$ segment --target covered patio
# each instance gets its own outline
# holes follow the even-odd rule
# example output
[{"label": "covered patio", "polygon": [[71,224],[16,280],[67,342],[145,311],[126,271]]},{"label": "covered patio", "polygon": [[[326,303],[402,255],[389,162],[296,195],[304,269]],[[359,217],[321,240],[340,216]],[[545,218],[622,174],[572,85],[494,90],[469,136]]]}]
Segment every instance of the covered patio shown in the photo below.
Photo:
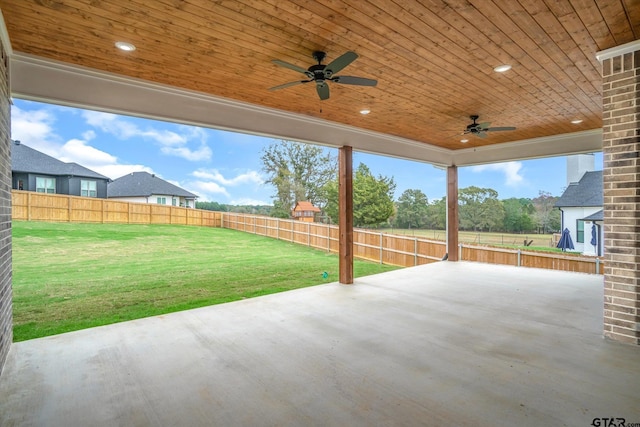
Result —
[{"label": "covered patio", "polygon": [[458,262],[441,262],[358,279],[353,287],[335,283],[13,344],[0,381],[0,424],[28,426],[113,425],[225,425],[333,425],[585,426],[594,425],[594,418],[624,418],[629,423],[640,423],[640,354],[636,347],[602,339],[602,312],[603,276]]}]

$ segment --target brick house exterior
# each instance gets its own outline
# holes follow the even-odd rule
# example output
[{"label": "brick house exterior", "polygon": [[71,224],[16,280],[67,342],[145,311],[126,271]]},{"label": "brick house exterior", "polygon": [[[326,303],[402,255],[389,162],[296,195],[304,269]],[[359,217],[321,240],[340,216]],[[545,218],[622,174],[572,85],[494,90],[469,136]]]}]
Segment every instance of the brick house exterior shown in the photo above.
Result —
[{"label": "brick house exterior", "polygon": [[605,230],[604,336],[616,340],[640,346],[640,122],[640,50],[621,53],[612,49],[609,53],[605,52],[598,58],[602,61],[603,89],[604,224]]}]

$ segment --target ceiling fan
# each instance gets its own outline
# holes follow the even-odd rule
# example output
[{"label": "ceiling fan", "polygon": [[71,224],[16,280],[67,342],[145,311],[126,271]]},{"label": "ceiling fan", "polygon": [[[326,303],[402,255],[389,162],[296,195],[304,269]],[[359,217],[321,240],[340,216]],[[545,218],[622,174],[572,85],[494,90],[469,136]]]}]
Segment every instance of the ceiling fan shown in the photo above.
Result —
[{"label": "ceiling fan", "polygon": [[325,100],[329,98],[330,92],[327,82],[331,82],[341,84],[364,86],[376,86],[378,81],[361,77],[347,76],[334,76],[339,72],[353,62],[358,56],[355,52],[349,51],[345,53],[328,64],[323,66],[322,61],[326,58],[326,53],[321,51],[315,51],[312,56],[318,62],[307,69],[279,60],[272,60],[272,62],[278,65],[304,74],[307,78],[307,80],[294,81],[269,88],[270,91],[286,88],[297,85],[314,82],[318,95],[321,100]]},{"label": "ceiling fan", "polygon": [[487,132],[502,131],[506,131],[515,130],[517,127],[490,127],[490,122],[475,123],[479,116],[477,115],[471,115],[470,117],[473,121],[473,123],[469,124],[463,132],[462,135],[466,135],[470,134],[482,138],[487,138]]}]

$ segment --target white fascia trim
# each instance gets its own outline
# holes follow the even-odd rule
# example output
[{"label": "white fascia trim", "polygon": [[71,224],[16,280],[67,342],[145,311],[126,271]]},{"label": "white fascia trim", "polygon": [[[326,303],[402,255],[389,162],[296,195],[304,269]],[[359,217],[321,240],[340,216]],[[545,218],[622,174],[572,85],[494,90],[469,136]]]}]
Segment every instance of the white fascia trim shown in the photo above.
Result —
[{"label": "white fascia trim", "polygon": [[636,40],[631,42],[618,46],[597,52],[596,55],[596,59],[601,62],[604,60],[623,55],[627,53],[631,53],[640,50],[640,40]]},{"label": "white fascia trim", "polygon": [[408,159],[440,165],[449,165],[451,160],[451,151],[420,142],[302,115],[212,96],[198,92],[185,90],[103,72],[15,52],[11,58],[12,80],[12,94],[19,98],[115,113],[168,121],[256,135],[312,143],[332,147],[351,146],[354,150]]},{"label": "white fascia trim", "polygon": [[454,152],[454,164],[458,166],[469,166],[502,162],[579,154],[598,152],[602,151],[602,128],[584,131],[543,137],[473,148],[458,150]]}]

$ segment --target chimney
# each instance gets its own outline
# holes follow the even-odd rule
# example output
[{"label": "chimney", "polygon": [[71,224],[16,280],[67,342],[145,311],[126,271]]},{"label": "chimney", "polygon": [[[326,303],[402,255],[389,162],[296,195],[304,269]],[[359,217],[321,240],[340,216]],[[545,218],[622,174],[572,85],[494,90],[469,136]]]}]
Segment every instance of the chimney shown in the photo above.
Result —
[{"label": "chimney", "polygon": [[587,172],[595,170],[595,155],[591,153],[589,154],[580,154],[567,156],[567,185],[578,183],[584,174]]}]

